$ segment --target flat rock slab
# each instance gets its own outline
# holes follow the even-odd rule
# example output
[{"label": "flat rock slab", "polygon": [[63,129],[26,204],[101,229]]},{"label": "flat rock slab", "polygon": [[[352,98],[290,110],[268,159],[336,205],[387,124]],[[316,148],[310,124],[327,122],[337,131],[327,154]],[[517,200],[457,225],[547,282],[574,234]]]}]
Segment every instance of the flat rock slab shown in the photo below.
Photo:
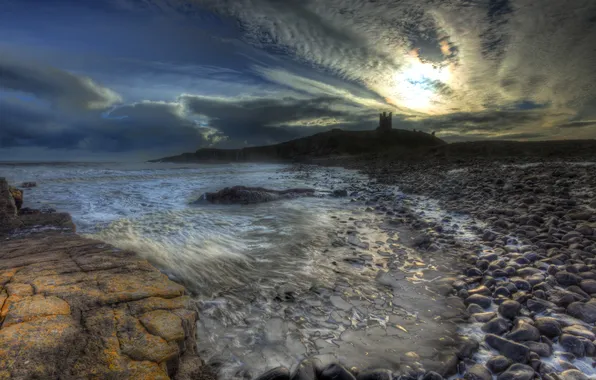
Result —
[{"label": "flat rock slab", "polygon": [[73,233],[36,233],[21,237],[14,237],[0,242],[0,379],[20,378],[105,379],[167,379],[171,378],[186,379],[205,376],[201,361],[196,354],[195,326],[197,317],[183,286],[174,283],[147,262],[131,252],[118,250],[101,242],[84,238]]}]

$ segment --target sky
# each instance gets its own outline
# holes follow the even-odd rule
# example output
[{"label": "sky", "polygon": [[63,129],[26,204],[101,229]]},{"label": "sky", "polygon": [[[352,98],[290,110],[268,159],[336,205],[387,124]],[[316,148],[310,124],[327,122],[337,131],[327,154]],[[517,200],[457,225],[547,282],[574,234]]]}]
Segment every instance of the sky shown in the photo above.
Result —
[{"label": "sky", "polygon": [[193,151],[202,147],[234,148],[277,143],[335,128],[364,130],[377,128],[379,111],[393,111],[393,127],[431,132],[447,141],[492,140],[538,140],[596,138],[596,0],[85,0],[0,0],[0,160],[62,160],[147,159]]}]

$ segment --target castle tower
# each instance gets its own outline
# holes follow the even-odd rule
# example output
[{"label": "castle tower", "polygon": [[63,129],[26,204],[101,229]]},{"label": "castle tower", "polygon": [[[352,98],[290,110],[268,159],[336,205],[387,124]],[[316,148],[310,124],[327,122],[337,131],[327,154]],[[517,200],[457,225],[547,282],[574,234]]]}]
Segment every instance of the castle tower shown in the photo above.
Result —
[{"label": "castle tower", "polygon": [[384,112],[379,114],[379,127],[376,129],[381,132],[388,131],[392,130],[392,111],[391,113],[390,111],[388,115],[386,114],[388,113]]}]

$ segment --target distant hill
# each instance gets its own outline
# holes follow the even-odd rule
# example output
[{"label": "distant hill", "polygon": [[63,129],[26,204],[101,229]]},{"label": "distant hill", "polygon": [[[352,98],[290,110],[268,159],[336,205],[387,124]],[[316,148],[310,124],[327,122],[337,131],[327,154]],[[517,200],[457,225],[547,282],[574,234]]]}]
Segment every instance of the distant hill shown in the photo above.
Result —
[{"label": "distant hill", "polygon": [[425,149],[446,145],[445,141],[424,132],[395,129],[387,131],[345,131],[338,128],[330,131],[273,145],[235,149],[220,149],[208,148],[200,149],[195,152],[157,159],[149,162],[238,162],[261,161],[282,161],[306,159],[321,157],[362,154],[386,151],[395,151],[406,152],[423,148]]}]

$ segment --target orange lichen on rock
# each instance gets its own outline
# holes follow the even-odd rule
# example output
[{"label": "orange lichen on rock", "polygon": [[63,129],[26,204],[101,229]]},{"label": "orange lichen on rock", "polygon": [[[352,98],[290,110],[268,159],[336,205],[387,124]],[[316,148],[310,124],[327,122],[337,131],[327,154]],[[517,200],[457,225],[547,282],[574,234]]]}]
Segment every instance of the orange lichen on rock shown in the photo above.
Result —
[{"label": "orange lichen on rock", "polygon": [[[185,293],[184,287],[171,281],[146,261],[129,252],[121,251],[97,241],[86,239],[74,234],[39,234],[5,240],[0,247],[0,369],[0,378],[22,378],[167,379],[174,375],[178,379],[196,378],[206,370],[196,353],[195,327],[197,312],[192,309],[190,298]],[[178,374],[179,367],[185,369]]]}]

